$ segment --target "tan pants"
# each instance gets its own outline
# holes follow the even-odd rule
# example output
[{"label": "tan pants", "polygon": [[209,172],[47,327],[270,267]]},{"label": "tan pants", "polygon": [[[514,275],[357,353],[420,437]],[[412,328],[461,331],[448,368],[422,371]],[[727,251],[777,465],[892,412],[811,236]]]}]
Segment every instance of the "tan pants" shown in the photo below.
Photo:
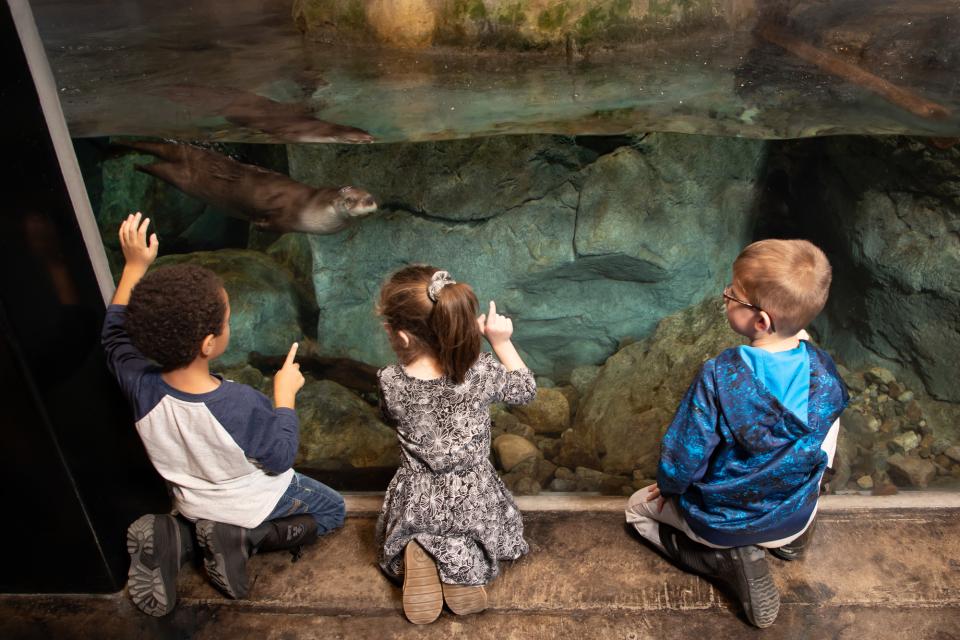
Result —
[{"label": "tan pants", "polygon": [[[679,530],[692,540],[711,548],[728,548],[723,546],[710,543],[694,533],[677,509],[676,498],[665,501],[662,511],[658,511],[657,501],[647,502],[647,496],[652,485],[636,492],[630,497],[625,513],[627,522],[632,524],[639,534],[662,550],[663,546],[659,534],[659,523],[663,522]],[[828,454],[828,466],[832,466],[839,432],[839,419],[831,427],[821,447]],[[758,543],[760,547],[774,548],[786,545],[802,535],[814,520],[818,508],[817,504],[803,529],[795,534],[785,538]]]}]

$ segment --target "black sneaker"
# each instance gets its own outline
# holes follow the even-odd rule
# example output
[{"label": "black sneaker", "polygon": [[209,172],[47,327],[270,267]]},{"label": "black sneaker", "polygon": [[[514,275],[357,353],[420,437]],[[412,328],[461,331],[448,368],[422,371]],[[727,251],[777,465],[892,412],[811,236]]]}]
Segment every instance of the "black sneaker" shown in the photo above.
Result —
[{"label": "black sneaker", "polygon": [[766,628],[773,624],[777,617],[780,606],[779,593],[766,561],[766,555],[762,547],[748,546],[716,550],[718,557],[718,578],[733,588],[750,622],[759,628]]},{"label": "black sneaker", "polygon": [[815,519],[810,525],[805,532],[789,544],[776,548],[768,549],[771,554],[780,559],[786,561],[791,561],[801,559],[805,554],[810,545],[817,521]]},{"label": "black sneaker", "polygon": [[716,578],[730,587],[735,593],[751,623],[760,628],[771,626],[778,615],[780,603],[778,590],[769,571],[764,551],[761,547],[750,546],[722,549],[711,548],[693,541],[673,527],[660,522],[659,531],[662,545],[669,557],[686,569],[704,575]]},{"label": "black sneaker", "polygon": [[248,591],[246,565],[253,549],[248,537],[248,530],[242,527],[208,520],[198,520],[196,524],[197,540],[203,551],[205,568],[208,576],[215,586],[231,598],[237,599],[247,597]]},{"label": "black sneaker", "polygon": [[127,528],[127,547],[131,558],[127,588],[132,601],[138,609],[151,616],[162,616],[170,612],[176,604],[176,584],[180,568],[192,555],[193,547],[189,528],[186,523],[171,515],[158,515],[150,514],[141,517]]}]

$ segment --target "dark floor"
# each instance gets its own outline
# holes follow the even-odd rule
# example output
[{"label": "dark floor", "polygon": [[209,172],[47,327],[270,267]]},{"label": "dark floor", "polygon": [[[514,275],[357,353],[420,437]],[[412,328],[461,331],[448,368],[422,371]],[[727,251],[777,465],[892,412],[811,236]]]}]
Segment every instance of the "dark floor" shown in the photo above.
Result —
[{"label": "dark floor", "polygon": [[523,503],[531,555],[505,568],[490,590],[490,609],[482,614],[459,618],[446,611],[436,623],[426,627],[410,626],[402,615],[399,592],[376,568],[373,534],[376,499],[353,499],[347,526],[308,550],[301,561],[292,565],[287,554],[258,555],[251,562],[251,600],[226,601],[192,568],[180,577],[180,601],[174,614],[155,620],[137,612],[122,593],[110,596],[0,596],[0,638],[246,637],[267,638],[446,638],[456,633],[469,633],[472,638],[707,638],[711,639],[762,636],[771,639],[842,638],[960,640],[960,500],[954,497],[936,504],[862,509],[859,501],[836,498],[824,505],[811,554],[801,562],[770,561],[782,594],[781,616],[773,627],[762,632],[748,627],[734,602],[707,582],[678,571],[627,533],[616,501],[582,499],[580,505],[557,512],[549,501]]}]

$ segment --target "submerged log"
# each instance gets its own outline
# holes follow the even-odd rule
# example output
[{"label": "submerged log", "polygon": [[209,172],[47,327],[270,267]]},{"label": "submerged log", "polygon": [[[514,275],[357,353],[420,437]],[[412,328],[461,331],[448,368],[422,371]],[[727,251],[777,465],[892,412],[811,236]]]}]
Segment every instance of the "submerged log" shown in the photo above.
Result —
[{"label": "submerged log", "polygon": [[944,119],[951,115],[950,110],[939,104],[925,99],[833,54],[819,49],[771,24],[758,25],[757,33],[764,39],[788,51],[799,58],[816,66],[827,73],[839,77],[876,94],[888,101],[920,117],[930,119]]}]

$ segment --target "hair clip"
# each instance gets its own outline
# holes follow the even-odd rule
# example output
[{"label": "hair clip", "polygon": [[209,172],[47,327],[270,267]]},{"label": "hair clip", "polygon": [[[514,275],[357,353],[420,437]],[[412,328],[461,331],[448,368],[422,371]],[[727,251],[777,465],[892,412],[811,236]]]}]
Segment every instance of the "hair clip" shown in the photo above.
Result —
[{"label": "hair clip", "polygon": [[456,282],[447,271],[439,270],[433,274],[431,281],[427,289],[427,294],[431,301],[436,303],[438,299],[438,295],[441,289],[450,284],[456,284]]}]

